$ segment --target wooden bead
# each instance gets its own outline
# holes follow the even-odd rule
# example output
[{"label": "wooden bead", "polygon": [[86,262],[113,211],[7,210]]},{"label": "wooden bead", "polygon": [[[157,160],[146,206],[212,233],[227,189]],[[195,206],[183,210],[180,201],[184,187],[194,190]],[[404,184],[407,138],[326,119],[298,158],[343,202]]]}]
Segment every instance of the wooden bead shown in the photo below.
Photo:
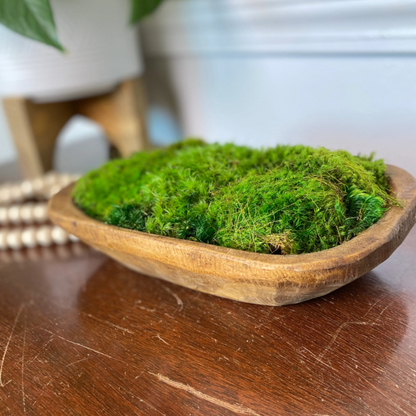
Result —
[{"label": "wooden bead", "polygon": [[34,214],[33,216],[34,205],[33,203],[29,203],[21,206],[20,211],[20,216],[21,222],[28,224],[33,223],[34,221]]},{"label": "wooden bead", "polygon": [[44,182],[42,177],[39,177],[33,180],[32,181],[32,186],[35,194],[40,194],[42,191],[44,186]]},{"label": "wooden bead", "polygon": [[15,250],[21,249],[23,246],[23,244],[21,236],[22,233],[20,229],[12,229],[7,232],[6,237],[7,246],[12,249]]},{"label": "wooden bead", "polygon": [[22,232],[21,239],[24,246],[28,248],[37,247],[38,243],[36,235],[37,229],[34,227],[26,227]]},{"label": "wooden bead", "polygon": [[69,240],[68,235],[68,233],[60,227],[58,226],[53,226],[52,228],[51,235],[53,242],[60,245],[62,244],[66,244]]},{"label": "wooden bead", "polygon": [[28,199],[33,197],[34,195],[34,190],[32,182],[30,180],[26,180],[22,182],[20,186],[24,197]]},{"label": "wooden bead", "polygon": [[13,206],[9,207],[7,214],[9,224],[10,223],[15,224],[19,224],[20,222],[20,206],[18,205],[11,205]]},{"label": "wooden bead", "polygon": [[47,205],[48,204],[37,204],[34,206],[33,213],[33,217],[36,222],[40,223],[45,222],[48,220]]},{"label": "wooden bead", "polygon": [[37,229],[36,234],[36,238],[39,245],[46,247],[50,246],[53,242],[51,233],[52,229],[52,227],[48,226],[42,226]]}]

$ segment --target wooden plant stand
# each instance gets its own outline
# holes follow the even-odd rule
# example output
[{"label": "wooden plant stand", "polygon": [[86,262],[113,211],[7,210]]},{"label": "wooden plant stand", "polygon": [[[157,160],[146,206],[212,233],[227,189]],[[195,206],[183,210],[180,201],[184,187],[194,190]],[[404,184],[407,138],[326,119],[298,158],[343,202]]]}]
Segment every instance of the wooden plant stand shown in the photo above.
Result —
[{"label": "wooden plant stand", "polygon": [[58,102],[38,103],[24,97],[8,97],[3,99],[3,104],[13,139],[17,150],[22,176],[29,179],[39,176],[52,169],[55,143],[59,133],[68,121],[75,115],[83,115],[100,124],[103,128],[110,143],[116,147],[122,157],[128,157],[133,153],[149,147],[146,131],[145,112],[145,96],[142,78],[135,78],[121,82],[112,92],[87,98]]}]

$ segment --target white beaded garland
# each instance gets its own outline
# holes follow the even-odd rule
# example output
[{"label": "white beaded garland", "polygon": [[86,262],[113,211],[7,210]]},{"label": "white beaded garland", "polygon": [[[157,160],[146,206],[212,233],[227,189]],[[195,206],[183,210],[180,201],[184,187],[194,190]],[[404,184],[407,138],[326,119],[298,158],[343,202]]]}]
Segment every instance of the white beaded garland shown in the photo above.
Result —
[{"label": "white beaded garland", "polygon": [[58,226],[44,225],[45,226],[35,227],[18,228],[10,229],[0,229],[0,250],[15,249],[19,249],[24,247],[28,248],[32,248],[38,245],[45,247],[55,244],[62,245],[70,241],[76,242],[71,234],[71,240],[70,235],[64,230]]},{"label": "white beaded garland", "polygon": [[19,184],[13,184],[7,183],[0,186],[0,205],[7,205],[16,202],[20,202],[24,199],[27,199],[35,197],[46,197],[51,194],[51,187],[55,191],[57,190],[56,184],[61,188],[79,179],[80,175],[66,174],[57,174],[53,172],[49,172],[43,177],[39,177],[32,180],[27,180],[23,181]]},{"label": "white beaded garland", "polygon": [[[24,199],[31,199],[36,197],[43,198],[48,198],[52,196],[70,183],[79,179],[80,175],[58,174],[51,172],[42,177],[23,181],[19,184],[3,184],[0,188],[0,226],[24,224],[43,223],[48,222],[47,203],[44,202],[20,204]],[[0,252],[9,249],[18,250],[24,247],[29,248],[40,246],[47,247],[53,244],[64,245],[69,241],[74,242],[80,241],[75,235],[70,235],[64,230],[58,226],[46,225],[38,227],[33,226],[22,228],[0,228]]]},{"label": "white beaded garland", "polygon": [[44,202],[34,203],[29,203],[21,205],[12,205],[4,207],[0,207],[0,225],[17,224],[25,223],[30,224],[36,222],[40,223],[48,221],[47,208],[47,203]]}]

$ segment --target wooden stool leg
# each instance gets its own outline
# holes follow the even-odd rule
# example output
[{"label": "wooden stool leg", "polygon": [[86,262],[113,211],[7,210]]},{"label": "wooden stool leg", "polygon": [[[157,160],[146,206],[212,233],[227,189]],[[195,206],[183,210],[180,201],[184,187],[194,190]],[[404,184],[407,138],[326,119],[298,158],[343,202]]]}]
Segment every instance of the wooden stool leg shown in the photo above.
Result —
[{"label": "wooden stool leg", "polygon": [[25,178],[32,178],[41,175],[52,168],[55,141],[61,129],[74,114],[71,102],[45,103],[35,103],[27,99],[21,98],[5,98],[3,101],[4,108],[11,132],[16,146],[22,173]]},{"label": "wooden stool leg", "polygon": [[145,115],[145,96],[142,78],[135,78],[135,79],[123,81],[113,92],[103,95],[76,101],[77,112],[97,122],[104,128],[109,140],[119,151],[122,157],[129,157],[132,153],[140,151],[149,147],[149,143],[147,137]]}]

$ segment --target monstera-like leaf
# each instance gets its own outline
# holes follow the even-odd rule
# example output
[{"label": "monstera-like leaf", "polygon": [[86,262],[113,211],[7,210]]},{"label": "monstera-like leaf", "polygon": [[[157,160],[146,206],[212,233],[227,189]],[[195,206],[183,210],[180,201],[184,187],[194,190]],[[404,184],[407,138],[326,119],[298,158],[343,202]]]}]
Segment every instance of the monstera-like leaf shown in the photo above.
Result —
[{"label": "monstera-like leaf", "polygon": [[163,0],[131,0],[132,9],[131,10],[131,23],[136,23],[144,17],[150,14],[161,4]]},{"label": "monstera-like leaf", "polygon": [[49,0],[0,0],[0,23],[14,31],[19,33],[29,38],[33,39],[62,50],[64,50],[58,39],[52,11]]},{"label": "monstera-like leaf", "polygon": [[[24,36],[54,47],[62,51],[64,50],[58,39],[57,33],[52,10],[49,0],[0,0],[0,23],[14,31]],[[132,24],[137,22],[155,10],[163,0],[131,0],[131,13],[130,20]]]}]

